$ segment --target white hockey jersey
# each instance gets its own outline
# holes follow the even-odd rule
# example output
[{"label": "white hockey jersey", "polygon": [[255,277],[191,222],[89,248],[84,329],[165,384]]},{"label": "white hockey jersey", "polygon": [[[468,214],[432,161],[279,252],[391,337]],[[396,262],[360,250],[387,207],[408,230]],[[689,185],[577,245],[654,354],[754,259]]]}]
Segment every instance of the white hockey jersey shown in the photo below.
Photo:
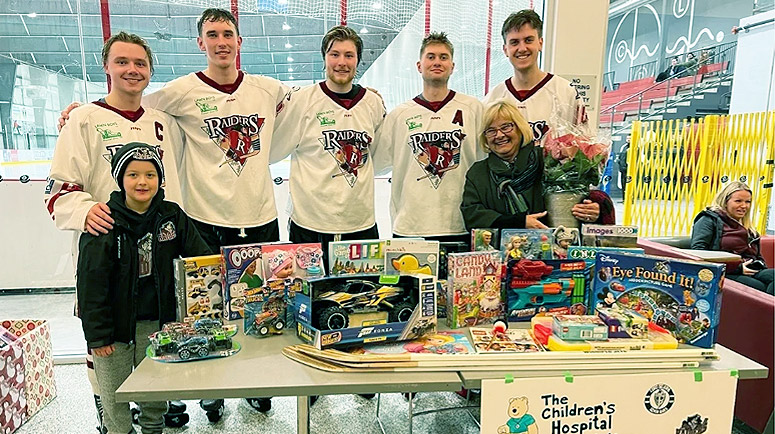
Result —
[{"label": "white hockey jersey", "polygon": [[276,162],[291,154],[290,189],[292,207],[291,218],[298,226],[318,232],[335,234],[355,232],[369,228],[375,224],[374,205],[374,170],[370,155],[375,135],[384,119],[386,112],[380,96],[361,87],[352,100],[342,100],[322,82],[301,89],[293,93],[285,113],[280,116],[272,151],[271,161]]},{"label": "white hockey jersey", "polygon": [[402,104],[389,113],[377,138],[374,164],[378,174],[392,167],[391,196],[390,210],[394,234],[405,236],[441,236],[466,234],[466,230],[460,209],[466,173],[472,164],[485,155],[478,145],[478,136],[481,127],[482,103],[473,97],[451,91],[441,103],[430,103],[418,97]]},{"label": "white hockey jersey", "polygon": [[277,214],[268,162],[276,114],[284,108],[284,100],[290,89],[277,80],[261,76],[245,74],[240,71],[236,82],[230,86],[221,86],[199,71],[171,81],[161,89],[145,97],[144,104],[167,113],[175,118],[186,137],[186,144],[182,151],[180,178],[184,209],[188,215],[197,220],[214,225],[229,227],[253,227],[265,224],[275,219]]},{"label": "white hockey jersey", "polygon": [[553,127],[553,114],[556,110],[558,119],[565,119],[572,125],[587,122],[584,106],[575,89],[568,80],[548,73],[543,80],[531,89],[526,91],[519,91],[515,89],[510,78],[499,84],[488,93],[483,100],[485,107],[500,99],[506,99],[514,103],[528,122],[533,132],[535,141],[539,145],[543,144],[543,139]]},{"label": "white hockey jersey", "polygon": [[96,203],[108,201],[110,193],[119,188],[111,175],[110,162],[115,151],[129,142],[142,142],[160,148],[165,168],[165,199],[181,203],[177,161],[183,138],[176,122],[165,113],[149,108],[142,108],[134,113],[123,112],[100,100],[74,109],[70,114],[70,118],[58,136],[44,198],[47,208],[58,229],[84,231],[86,217],[89,211]]}]

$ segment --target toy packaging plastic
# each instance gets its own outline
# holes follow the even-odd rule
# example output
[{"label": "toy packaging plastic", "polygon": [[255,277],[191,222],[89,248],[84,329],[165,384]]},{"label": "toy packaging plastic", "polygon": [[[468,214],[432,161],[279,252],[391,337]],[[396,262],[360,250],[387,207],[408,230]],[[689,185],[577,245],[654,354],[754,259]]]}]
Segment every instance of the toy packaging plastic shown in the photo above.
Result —
[{"label": "toy packaging plastic", "polygon": [[332,276],[366,274],[380,274],[384,272],[384,254],[385,240],[360,240],[356,241],[337,241],[329,243],[329,274]]},{"label": "toy packaging plastic", "polygon": [[503,314],[504,307],[501,289],[502,263],[500,252],[495,251],[484,251],[480,252],[454,253],[448,254],[447,305],[447,324],[450,328],[454,328],[491,323]]},{"label": "toy packaging plastic", "polygon": [[275,279],[269,281],[263,286],[246,290],[245,294],[244,325],[243,329],[245,334],[266,337],[272,334],[281,334],[284,329],[289,326],[286,311],[288,296],[288,292],[285,279]]},{"label": "toy packaging plastic", "polygon": [[607,340],[609,336],[607,326],[598,316],[592,315],[558,315],[553,318],[552,330],[554,335],[564,340],[570,341],[585,340]]},{"label": "toy packaging plastic", "polygon": [[177,317],[180,322],[188,318],[194,319],[203,318],[222,318],[224,314],[223,282],[221,266],[222,255],[212,255],[172,260],[175,273],[175,286],[177,305]]},{"label": "toy packaging plastic", "polygon": [[304,341],[321,349],[354,345],[372,342],[384,342],[413,339],[436,331],[436,278],[431,275],[416,274],[412,275],[375,275],[343,276],[309,279],[295,298],[295,311],[297,318],[297,334]]},{"label": "toy packaging plastic", "polygon": [[438,276],[439,253],[439,241],[428,241],[417,239],[390,239],[385,241],[385,249],[384,260],[385,258],[384,274],[388,275],[407,274],[425,274]]},{"label": "toy packaging plastic", "polygon": [[234,320],[243,318],[247,292],[261,287],[265,281],[262,264],[262,246],[258,244],[247,244],[221,248],[224,266],[225,291],[225,319]]},{"label": "toy packaging plastic", "polygon": [[638,230],[638,226],[608,225],[598,225],[584,224],[581,229],[582,241],[582,245],[593,247],[637,247]]},{"label": "toy packaging plastic", "polygon": [[600,319],[607,327],[609,337],[616,338],[646,338],[648,333],[648,320],[637,311],[614,304],[610,307],[606,307],[598,306],[596,310]]},{"label": "toy packaging plastic", "polygon": [[499,229],[495,228],[476,228],[471,230],[471,251],[482,251],[499,250]]},{"label": "toy packaging plastic", "polygon": [[502,229],[501,234],[500,249],[506,261],[514,259],[552,259],[552,251],[553,237],[551,229]]},{"label": "toy packaging plastic", "polygon": [[598,254],[595,269],[595,283],[591,307],[611,307],[615,305],[633,310],[672,333],[679,341],[710,349],[716,341],[721,304],[720,282],[724,275],[724,265],[711,263],[676,260],[658,257],[607,252]]},{"label": "toy packaging plastic", "polygon": [[544,351],[543,347],[534,340],[528,329],[518,329],[514,328],[508,329],[504,332],[493,332],[493,328],[483,327],[471,327],[469,329],[474,347],[477,353],[519,353]]},{"label": "toy packaging plastic", "polygon": [[507,308],[509,321],[527,321],[540,312],[549,312],[557,314],[574,314],[581,315],[586,314],[587,310],[585,304],[585,291],[591,279],[589,272],[590,267],[584,261],[564,260],[536,260],[520,259],[507,262],[505,285]]},{"label": "toy packaging plastic", "polygon": [[580,246],[580,234],[578,228],[567,228],[563,226],[552,228],[553,240],[552,249],[552,257],[555,259],[568,259],[568,249],[573,246]]},{"label": "toy packaging plastic", "polygon": [[237,331],[236,326],[224,326],[220,319],[202,318],[195,321],[166,323],[161,330],[149,336],[150,344],[145,353],[151,359],[162,362],[181,362],[229,356],[239,351],[241,347],[238,342],[231,340]]}]

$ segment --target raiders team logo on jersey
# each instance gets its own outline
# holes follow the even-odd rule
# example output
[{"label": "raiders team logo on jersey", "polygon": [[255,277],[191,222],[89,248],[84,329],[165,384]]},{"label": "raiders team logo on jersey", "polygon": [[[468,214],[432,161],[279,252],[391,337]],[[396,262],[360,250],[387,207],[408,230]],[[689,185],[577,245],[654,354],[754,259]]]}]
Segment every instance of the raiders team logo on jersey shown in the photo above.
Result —
[{"label": "raiders team logo on jersey", "polygon": [[357,181],[358,173],[359,169],[365,165],[368,160],[368,156],[369,146],[373,139],[365,131],[346,130],[340,131],[332,130],[322,131],[323,137],[319,139],[327,152],[333,157],[337,164],[340,173],[332,176],[333,177],[343,176],[350,186],[353,187]]},{"label": "raiders team logo on jersey", "polygon": [[533,132],[535,142],[540,142],[546,135],[549,131],[549,126],[546,121],[542,120],[543,121],[528,122],[530,127]]},{"label": "raiders team logo on jersey", "polygon": [[409,145],[418,164],[425,172],[424,176],[417,178],[417,182],[426,178],[436,190],[439,186],[445,173],[458,167],[460,160],[460,150],[462,142],[466,135],[460,129],[451,131],[440,131],[416,133],[409,136]]},{"label": "raiders team logo on jersey", "polygon": [[205,124],[202,128],[224,154],[224,160],[218,167],[228,164],[235,174],[239,176],[249,158],[259,154],[261,148],[260,135],[265,119],[257,114],[247,115],[233,115],[225,117],[215,117],[204,119]]}]

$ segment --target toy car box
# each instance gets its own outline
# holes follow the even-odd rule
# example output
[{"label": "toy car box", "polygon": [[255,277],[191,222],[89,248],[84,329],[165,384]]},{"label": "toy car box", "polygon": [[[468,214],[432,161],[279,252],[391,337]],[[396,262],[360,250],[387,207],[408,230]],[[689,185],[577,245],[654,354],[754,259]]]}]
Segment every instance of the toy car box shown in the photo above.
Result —
[{"label": "toy car box", "polygon": [[277,279],[269,281],[263,286],[246,290],[245,295],[244,322],[243,330],[245,334],[265,337],[271,334],[279,334],[289,325],[286,316],[286,310],[288,298],[288,289],[284,280]]},{"label": "toy car box", "polygon": [[223,282],[221,268],[222,255],[205,256],[177,259],[173,260],[174,275],[177,306],[177,319],[183,322],[186,318],[195,319],[207,317],[212,318],[223,318],[224,313]]},{"label": "toy car box", "polygon": [[502,316],[504,311],[504,306],[501,288],[502,264],[500,253],[496,251],[479,251],[481,252],[449,253],[448,259],[447,293],[446,297],[447,307],[446,312],[447,325],[451,328],[465,327],[491,323]]},{"label": "toy car box", "polygon": [[600,319],[606,326],[608,331],[608,335],[613,338],[646,338],[648,333],[648,320],[641,314],[634,310],[620,307],[616,304],[609,308],[605,307],[597,307],[596,311]]},{"label": "toy car box", "polygon": [[547,312],[557,314],[569,314],[582,315],[588,313],[585,304],[586,298],[585,293],[591,280],[589,272],[591,266],[587,265],[584,261],[551,259],[547,260],[534,260],[523,259],[508,261],[506,269],[505,287],[506,295],[506,306],[509,321],[527,321],[540,312]]},{"label": "toy car box", "polygon": [[262,259],[262,246],[258,244],[247,244],[243,245],[231,246],[221,248],[223,258],[225,286],[224,296],[225,300],[225,316],[229,321],[243,318],[247,292],[261,287],[266,280],[263,272]]},{"label": "toy car box", "polygon": [[592,315],[557,315],[553,317],[552,330],[553,334],[564,340],[604,340],[608,339],[607,327],[599,317]]},{"label": "toy car box", "polygon": [[679,341],[710,349],[716,341],[721,302],[720,282],[724,275],[724,265],[711,263],[677,260],[651,256],[620,253],[599,253],[596,261],[594,293],[591,299],[595,308],[617,305],[634,310],[656,324],[670,331]]},{"label": "toy car box", "polygon": [[553,231],[549,229],[505,229],[501,231],[500,250],[503,254],[504,260],[521,259],[552,259]]},{"label": "toy car box", "polygon": [[434,276],[417,274],[397,276],[374,275],[344,276],[309,279],[295,298],[295,310],[297,318],[297,334],[304,341],[321,349],[336,347],[343,347],[372,342],[384,342],[414,339],[425,334],[434,332],[436,328],[436,280]]}]

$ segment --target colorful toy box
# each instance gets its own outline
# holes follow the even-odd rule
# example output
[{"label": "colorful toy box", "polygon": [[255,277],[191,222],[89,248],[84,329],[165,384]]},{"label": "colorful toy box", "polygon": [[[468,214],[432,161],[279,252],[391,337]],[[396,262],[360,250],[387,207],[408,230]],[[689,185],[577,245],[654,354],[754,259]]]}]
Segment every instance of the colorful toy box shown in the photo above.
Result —
[{"label": "colorful toy box", "polygon": [[483,251],[498,250],[499,242],[499,229],[495,228],[476,228],[471,230],[471,251]]},{"label": "colorful toy box", "polygon": [[266,244],[262,246],[262,261],[264,273],[266,280],[283,279],[287,279],[292,280],[297,278],[306,279],[314,277],[322,277],[326,274],[323,269],[323,255],[321,243],[306,243],[304,244]]},{"label": "colorful toy box", "polygon": [[600,319],[606,325],[609,337],[618,338],[647,338],[648,330],[648,319],[636,311],[628,308],[623,308],[615,304],[611,307],[597,307],[596,311]]},{"label": "colorful toy box", "polygon": [[385,271],[384,254],[385,240],[361,240],[357,241],[339,241],[329,243],[329,275],[333,276],[361,274],[381,274]]},{"label": "colorful toy box", "polygon": [[670,331],[679,341],[710,349],[716,341],[721,302],[720,282],[724,276],[724,265],[711,263],[677,260],[650,256],[619,253],[599,253],[595,268],[595,282],[592,300],[594,308],[617,305],[634,310],[656,324]]},{"label": "colorful toy box", "polygon": [[269,281],[261,287],[248,289],[245,293],[246,301],[244,312],[244,333],[261,337],[265,337],[271,334],[279,334],[288,326],[286,314],[288,295],[285,280],[276,279]]},{"label": "colorful toy box", "polygon": [[606,326],[600,318],[594,315],[557,315],[553,317],[552,330],[554,335],[564,340],[576,341],[577,340],[606,340],[609,336]]},{"label": "colorful toy box", "polygon": [[[24,417],[15,417],[14,413],[26,408],[26,419],[30,418],[57,396],[57,392],[54,378],[53,361],[49,323],[44,320],[1,320],[0,329],[4,329],[17,339],[9,344],[16,358],[5,358],[5,377],[0,376],[0,393],[4,390],[1,386],[6,382],[10,388],[7,397],[0,395],[0,399],[6,402],[2,405],[6,418],[6,423],[10,420],[15,427],[18,420],[20,425]],[[23,373],[18,370],[19,363],[18,351],[20,347],[22,353]],[[17,395],[23,382],[24,396]],[[4,340],[10,340],[6,333]]]},{"label": "colorful toy box", "polygon": [[584,224],[581,229],[582,241],[582,245],[593,247],[637,247],[638,230],[638,226],[608,225],[596,225]]},{"label": "colorful toy box", "polygon": [[507,313],[510,321],[527,321],[540,312],[548,312],[556,314],[571,314],[582,315],[587,313],[585,292],[591,280],[589,272],[590,267],[583,261],[550,259],[546,260],[536,260],[520,259],[507,262],[505,284]]},{"label": "colorful toy box", "polygon": [[563,226],[552,228],[552,257],[555,259],[568,259],[568,248],[575,246],[580,246],[580,234],[578,228],[567,228]]},{"label": "colorful toy box", "polygon": [[502,262],[500,253],[496,251],[483,251],[479,252],[455,253],[448,254],[447,299],[447,325],[451,328],[471,326],[490,323],[503,315],[504,307],[501,288]]},{"label": "colorful toy box", "polygon": [[223,318],[224,310],[223,286],[221,255],[203,256],[172,260],[175,273],[175,286],[177,305],[177,319],[181,321],[202,318]]},{"label": "colorful toy box", "polygon": [[372,342],[385,342],[414,339],[436,330],[436,278],[430,275],[415,274],[411,275],[371,275],[327,277],[308,280],[295,298],[295,310],[297,317],[297,334],[304,341],[321,349],[336,347],[343,347]]},{"label": "colorful toy box", "polygon": [[549,229],[505,229],[501,231],[500,249],[503,254],[505,260],[520,259],[552,259],[553,230]]},{"label": "colorful toy box", "polygon": [[262,246],[258,244],[247,244],[243,245],[221,247],[224,268],[223,272],[224,280],[224,317],[229,320],[243,319],[247,292],[261,288],[265,281],[262,263]]},{"label": "colorful toy box", "polygon": [[439,254],[439,241],[427,241],[419,239],[390,239],[385,241],[385,258],[384,274],[388,275],[411,274],[425,274],[438,276]]}]

